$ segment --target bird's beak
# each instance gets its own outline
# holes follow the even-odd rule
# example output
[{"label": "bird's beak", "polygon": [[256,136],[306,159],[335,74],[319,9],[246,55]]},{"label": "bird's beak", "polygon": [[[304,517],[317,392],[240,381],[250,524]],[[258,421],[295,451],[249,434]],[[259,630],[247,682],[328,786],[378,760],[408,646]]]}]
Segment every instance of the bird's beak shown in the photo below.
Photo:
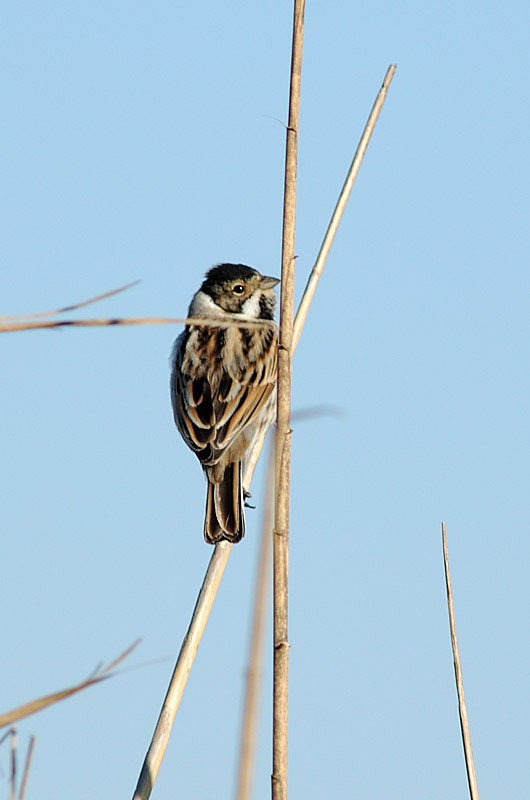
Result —
[{"label": "bird's beak", "polygon": [[266,290],[271,289],[277,285],[281,280],[276,278],[267,276],[262,276],[260,288]]}]

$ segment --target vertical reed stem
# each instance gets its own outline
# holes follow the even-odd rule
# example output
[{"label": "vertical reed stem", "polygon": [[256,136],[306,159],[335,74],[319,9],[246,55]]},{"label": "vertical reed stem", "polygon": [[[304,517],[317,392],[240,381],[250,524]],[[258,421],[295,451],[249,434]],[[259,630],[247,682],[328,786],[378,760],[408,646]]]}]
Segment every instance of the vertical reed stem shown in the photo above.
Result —
[{"label": "vertical reed stem", "polygon": [[288,628],[288,584],[290,464],[291,450],[290,441],[291,368],[293,337],[297,155],[305,0],[294,0],[294,8],[288,126],[286,134],[286,148],[283,223],[280,324],[278,359],[278,389],[277,426],[275,443],[276,487],[274,538],[274,678],[273,701],[273,755],[272,800],[287,800],[288,678],[289,659]]}]

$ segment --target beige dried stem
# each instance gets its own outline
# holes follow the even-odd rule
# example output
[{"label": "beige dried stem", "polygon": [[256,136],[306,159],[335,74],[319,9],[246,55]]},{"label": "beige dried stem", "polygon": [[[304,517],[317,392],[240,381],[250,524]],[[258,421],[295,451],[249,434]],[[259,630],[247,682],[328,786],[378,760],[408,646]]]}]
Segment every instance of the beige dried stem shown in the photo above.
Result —
[{"label": "beige dried stem", "polygon": [[[0,747],[8,737],[10,742],[10,785],[9,800],[15,800],[16,795],[17,773],[18,736],[16,728],[10,728],[0,739]],[[28,777],[34,749],[35,740],[35,736],[30,736],[19,790],[17,800],[24,800]]]},{"label": "beige dried stem", "polygon": [[[148,751],[145,757],[132,800],[145,800],[149,798],[160,768],[168,743],[173,724],[188,677],[214,601],[232,546],[229,542],[223,541],[216,545],[210,560],[196,603],[188,630],[184,638]],[[263,443],[263,438],[258,444],[251,460],[246,466],[243,481],[245,487],[249,487],[254,469]]]},{"label": "beige dried stem", "polygon": [[[264,585],[265,577],[268,573],[268,547],[267,522],[262,529],[262,542],[257,576],[251,637],[250,644],[244,707],[241,730],[241,740],[236,800],[247,800],[250,796],[259,703],[259,684],[258,677],[261,673],[261,656],[263,648],[261,641],[266,603]],[[296,347],[307,315],[308,310],[348,199],[377,120],[385,100],[388,88],[396,70],[395,64],[388,68],[381,88],[377,96],[356,151],[308,282],[295,319],[294,330],[293,352]],[[323,413],[337,413],[338,409],[326,406],[309,408],[305,413],[296,414],[298,419],[304,416],[317,416]]]},{"label": "beige dried stem", "polygon": [[288,710],[288,684],[289,662],[288,620],[289,515],[290,495],[291,437],[290,419],[291,407],[291,373],[293,341],[297,162],[305,0],[294,0],[293,26],[288,124],[286,134],[286,148],[283,219],[281,290],[277,391],[277,419],[275,441],[275,468],[276,488],[273,545],[273,637],[274,641],[273,662],[273,751],[271,784],[273,800],[287,800]]},{"label": "beige dried stem", "polygon": [[96,321],[94,320],[64,321],[50,320],[44,322],[40,320],[44,317],[48,317],[55,316],[87,306],[96,303],[125,291],[141,282],[137,280],[128,284],[100,294],[83,301],[56,309],[19,315],[0,316],[0,333],[65,326],[91,324],[95,322],[100,325],[115,324],[116,320],[109,319]]},{"label": "beige dried stem", "polygon": [[465,700],[463,679],[458,644],[454,611],[452,587],[450,575],[446,530],[445,522],[442,522],[442,536],[444,567],[450,628],[451,642],[458,699],[460,723],[464,750],[468,783],[471,800],[479,800],[479,796],[474,763],[469,725]]},{"label": "beige dried stem", "polygon": [[[138,317],[98,318],[74,320],[48,320],[42,322],[42,318],[55,316],[91,305],[127,290],[141,282],[137,280],[128,284],[100,294],[83,301],[56,309],[19,315],[0,316],[0,333],[15,332],[43,329],[51,329],[65,327],[99,327],[173,324],[183,324],[206,325],[214,327],[240,327],[240,320],[236,317],[228,317],[222,320],[210,318]],[[259,327],[270,326],[276,328],[275,322],[247,320],[247,327]]]},{"label": "beige dried stem", "polygon": [[351,164],[324,238],[319,252],[309,278],[295,318],[293,349],[297,346],[304,323],[319,280],[333,241],[367,148],[387,95],[388,89],[393,78],[397,67],[394,63],[388,67],[381,87],[375,100]]},{"label": "beige dried stem", "polygon": [[28,778],[34,750],[35,738],[32,734],[29,739],[28,750],[27,750],[25,762],[19,791],[18,800],[24,800],[25,795],[26,791]]},{"label": "beige dried stem", "polygon": [[[268,580],[270,569],[270,551],[272,524],[274,476],[274,449],[270,448],[266,479],[264,512],[262,518],[259,553],[254,586],[254,599],[249,641],[249,648],[245,682],[244,699],[241,723],[240,745],[235,800],[250,800],[254,768],[259,712],[259,700],[262,671],[265,620],[268,602]],[[319,405],[296,410],[292,415],[292,420],[299,421],[327,415],[336,417],[341,413],[337,407],[326,405]]]},{"label": "beige dried stem", "polygon": [[259,707],[259,695],[261,680],[262,661],[265,620],[267,607],[268,583],[270,564],[271,535],[273,516],[274,490],[274,449],[270,448],[266,478],[265,496],[254,596],[254,605],[252,617],[244,701],[241,726],[239,763],[237,779],[236,800],[250,800],[255,758],[255,748]]},{"label": "beige dried stem", "polygon": [[9,737],[10,749],[10,787],[9,800],[15,800],[16,786],[16,767],[17,765],[16,756],[18,744],[18,738],[16,728],[10,728],[4,735],[0,737],[0,747]]},{"label": "beige dried stem", "polygon": [[[119,318],[97,318],[73,320],[28,321],[27,317],[20,321],[0,323],[0,333],[16,332],[43,329],[53,329],[65,327],[107,327],[157,325],[166,324],[170,325],[183,324],[203,325],[213,327],[241,327],[241,318],[227,318],[222,320],[214,318],[194,318],[154,317],[121,317]],[[264,320],[257,321],[253,320],[245,320],[245,327],[276,327],[275,323]]]},{"label": "beige dried stem", "polygon": [[112,290],[102,293],[83,301],[56,309],[20,315],[0,316],[0,322],[20,320],[26,320],[45,317],[54,316],[81,308],[95,303],[108,298],[125,291],[130,288],[138,284],[141,281],[137,280],[130,283]]},{"label": "beige dried stem", "polygon": [[108,665],[100,667],[88,678],[73,686],[36,699],[29,702],[7,712],[0,714],[0,728],[10,725],[24,718],[40,711],[51,705],[61,701],[91,686],[113,677],[116,668],[137,646],[141,640],[138,639]]}]

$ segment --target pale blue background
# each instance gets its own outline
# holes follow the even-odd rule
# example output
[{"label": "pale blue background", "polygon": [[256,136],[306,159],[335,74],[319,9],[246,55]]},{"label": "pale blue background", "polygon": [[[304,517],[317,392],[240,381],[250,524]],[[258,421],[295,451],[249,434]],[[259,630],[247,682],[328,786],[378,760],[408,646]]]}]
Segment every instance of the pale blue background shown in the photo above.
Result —
[{"label": "pale blue background", "polygon": [[[467,698],[481,798],[525,797],[529,790],[529,428],[528,243],[530,15],[528,2],[310,2],[307,7],[300,136],[297,297],[301,292],[369,110],[389,63],[398,62],[397,73],[319,288],[294,366],[294,408],[333,403],[344,415],[294,425],[290,616],[291,670],[290,788],[292,798],[463,798],[467,796],[446,615],[439,524],[447,520]],[[1,314],[28,312],[68,304],[141,277],[141,285],[86,312],[95,315],[183,315],[204,271],[214,262],[234,259],[279,274],[283,158],[291,26],[291,3],[55,2],[11,4],[4,9],[1,51],[2,118],[0,149],[3,168]],[[167,659],[114,679],[18,725],[22,744],[35,732],[36,752],[27,798],[130,798],[210,552],[201,535],[205,487],[198,464],[174,431],[168,396],[168,356],[177,328],[49,330],[2,336],[1,418],[2,640],[1,709],[83,679],[99,660],[110,660],[140,634],[145,640],[129,663]],[[182,704],[153,798],[232,796],[259,515],[248,511],[248,535],[233,553]],[[271,669],[268,656],[255,798],[269,797]],[[260,469],[253,490],[259,507],[264,476]],[[5,773],[9,758],[4,744],[0,758]]]}]

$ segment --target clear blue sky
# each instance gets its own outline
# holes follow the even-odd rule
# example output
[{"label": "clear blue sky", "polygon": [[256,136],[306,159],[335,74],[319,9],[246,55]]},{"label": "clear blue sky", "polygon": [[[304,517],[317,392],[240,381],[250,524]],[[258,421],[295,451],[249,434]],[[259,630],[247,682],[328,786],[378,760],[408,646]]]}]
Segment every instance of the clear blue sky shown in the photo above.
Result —
[{"label": "clear blue sky", "polygon": [[[447,521],[462,658],[481,797],[523,797],[528,792],[529,690],[529,372],[528,289],[530,12],[527,2],[307,2],[300,136],[297,289],[300,295],[376,92],[391,61],[399,68],[329,259],[294,365],[294,407],[335,404],[344,415],[297,423],[294,427],[290,613],[291,671],[290,789],[292,798],[355,797],[417,800],[466,797],[444,593],[439,523]],[[2,89],[2,314],[29,312],[68,304],[141,277],[141,285],[88,311],[93,315],[182,315],[206,268],[219,261],[240,261],[279,275],[283,159],[291,27],[291,3],[56,2],[12,4],[4,10],[0,78]],[[66,330],[3,335],[1,388],[2,642],[0,709],[83,679],[100,660],[110,660],[139,635],[144,641],[130,663],[167,659],[117,678],[19,724],[21,744],[38,736],[28,798],[128,798],[132,792],[211,551],[201,538],[205,488],[199,465],[174,430],[168,395],[168,356],[176,328]],[[231,796],[260,512],[247,512],[248,535],[232,554],[182,705],[153,798]],[[267,657],[256,800],[269,797],[271,657]],[[253,495],[260,506],[263,472],[257,471]]]}]

